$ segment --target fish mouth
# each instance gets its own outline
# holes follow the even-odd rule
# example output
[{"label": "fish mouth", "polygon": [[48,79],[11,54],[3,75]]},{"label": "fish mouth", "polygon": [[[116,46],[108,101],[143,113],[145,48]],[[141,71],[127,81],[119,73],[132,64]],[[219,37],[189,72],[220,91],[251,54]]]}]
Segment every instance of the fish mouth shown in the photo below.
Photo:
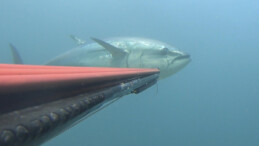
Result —
[{"label": "fish mouth", "polygon": [[181,67],[181,68],[187,65],[191,60],[190,55],[189,54],[181,53],[183,54],[179,54],[179,56],[177,56],[169,62],[168,62],[167,66],[168,64],[168,69],[169,67],[170,65],[171,67],[171,65],[175,67],[178,66],[177,68]]},{"label": "fish mouth", "polygon": [[190,55],[188,54],[185,54],[178,56],[173,60],[177,60],[188,59],[190,60]]},{"label": "fish mouth", "polygon": [[175,62],[175,61],[179,62],[179,61],[187,63],[191,61],[190,56],[189,54],[180,54],[180,55],[174,58],[171,62],[171,64]]}]

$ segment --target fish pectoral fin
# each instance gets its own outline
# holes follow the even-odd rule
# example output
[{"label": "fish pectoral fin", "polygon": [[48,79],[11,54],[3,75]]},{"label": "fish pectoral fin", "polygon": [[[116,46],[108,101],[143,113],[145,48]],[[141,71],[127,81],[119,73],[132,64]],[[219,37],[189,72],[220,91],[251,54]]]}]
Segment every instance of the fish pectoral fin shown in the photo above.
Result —
[{"label": "fish pectoral fin", "polygon": [[76,36],[72,35],[69,36],[75,41],[77,45],[83,45],[87,42],[86,41]]},{"label": "fish pectoral fin", "polygon": [[120,59],[126,56],[127,54],[127,52],[126,52],[122,49],[116,47],[106,42],[99,39],[95,38],[92,37],[91,39],[95,41],[97,43],[103,47],[109,52],[111,53],[113,58],[116,59]]},{"label": "fish pectoral fin", "polygon": [[15,64],[23,64],[23,62],[22,58],[21,58],[19,53],[15,46],[10,43],[9,44],[12,54],[13,60],[14,65]]}]

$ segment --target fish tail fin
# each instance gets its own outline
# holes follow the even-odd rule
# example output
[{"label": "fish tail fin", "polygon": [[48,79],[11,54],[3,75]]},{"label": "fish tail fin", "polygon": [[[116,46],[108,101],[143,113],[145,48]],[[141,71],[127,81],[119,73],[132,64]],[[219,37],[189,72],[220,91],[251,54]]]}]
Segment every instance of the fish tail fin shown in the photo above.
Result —
[{"label": "fish tail fin", "polygon": [[14,45],[10,43],[9,44],[11,51],[13,59],[13,63],[16,64],[23,64],[23,61],[18,51]]}]

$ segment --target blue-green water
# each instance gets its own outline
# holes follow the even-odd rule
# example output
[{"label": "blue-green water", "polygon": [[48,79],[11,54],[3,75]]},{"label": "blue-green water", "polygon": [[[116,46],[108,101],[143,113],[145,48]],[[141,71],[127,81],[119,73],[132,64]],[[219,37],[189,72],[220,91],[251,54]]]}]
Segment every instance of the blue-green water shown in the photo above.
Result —
[{"label": "blue-green water", "polygon": [[92,116],[64,133],[44,144],[44,146],[70,145],[111,146],[169,146],[173,145],[180,146],[205,146],[212,145],[255,146],[259,145],[259,17],[259,2],[255,0],[220,0],[216,1],[200,0],[183,0],[179,1],[167,0],[160,1],[150,0],[133,0],[129,1],[123,0],[75,0],[71,1],[59,0],[55,1],[47,0],[41,1],[29,0],[25,1],[13,0],[5,1],[1,0],[0,5],[0,63],[12,63],[8,45],[9,41],[17,46],[26,63],[31,64],[41,64],[55,56],[74,47],[74,42],[69,38],[69,34],[74,34],[92,42],[88,37],[104,38],[118,36],[137,36],[157,39],[173,45],[181,50],[190,53],[193,61],[185,68],[177,74],[158,83],[158,92],[155,86],[141,94],[127,96],[98,113]]}]

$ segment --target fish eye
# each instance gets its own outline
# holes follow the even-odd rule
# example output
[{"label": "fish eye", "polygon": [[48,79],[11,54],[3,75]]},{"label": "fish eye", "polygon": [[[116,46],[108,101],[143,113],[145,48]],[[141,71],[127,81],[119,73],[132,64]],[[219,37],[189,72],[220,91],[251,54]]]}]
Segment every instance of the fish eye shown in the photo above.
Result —
[{"label": "fish eye", "polygon": [[169,51],[169,49],[165,47],[165,48],[162,49],[161,52],[162,55],[167,55]]}]

